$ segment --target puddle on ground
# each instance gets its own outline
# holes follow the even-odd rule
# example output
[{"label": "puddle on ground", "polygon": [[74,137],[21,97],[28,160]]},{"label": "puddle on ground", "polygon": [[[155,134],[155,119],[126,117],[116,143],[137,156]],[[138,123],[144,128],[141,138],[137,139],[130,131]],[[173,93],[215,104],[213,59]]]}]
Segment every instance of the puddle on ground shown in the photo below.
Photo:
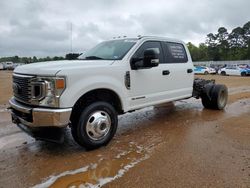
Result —
[{"label": "puddle on ground", "polygon": [[18,147],[23,144],[27,144],[35,141],[34,140],[34,139],[22,132],[17,132],[17,133],[9,135],[2,137],[0,137],[0,150],[5,150],[11,148]]},{"label": "puddle on ground", "polygon": [[149,155],[152,150],[154,145],[152,145],[145,147],[138,145],[134,142],[130,142],[129,145],[128,150],[121,151],[121,152],[111,159],[104,159],[101,154],[96,162],[84,167],[75,170],[69,171],[64,172],[60,174],[52,176],[48,179],[42,183],[34,186],[33,188],[40,188],[49,187],[53,188],[72,187],[70,188],[77,187],[100,187],[116,179],[121,177],[131,168],[142,161],[146,160],[149,156]]},{"label": "puddle on ground", "polygon": [[[228,116],[229,115],[234,116],[238,116],[245,113],[250,113],[250,99],[244,99],[240,100],[229,105],[225,108],[225,110]],[[249,123],[250,125],[250,121],[249,119]]]},{"label": "puddle on ground", "polygon": [[[13,180],[21,182],[22,187],[27,187],[41,181],[41,177],[48,177],[40,184],[35,185],[36,188],[51,187],[96,187],[104,185],[116,179],[121,177],[136,165],[151,156],[153,150],[156,151],[159,144],[163,142],[168,147],[178,141],[177,148],[186,139],[191,140],[191,146],[198,143],[197,136],[201,135],[207,138],[212,135],[217,131],[224,131],[228,137],[236,139],[233,134],[237,129],[232,132],[221,128],[216,128],[219,124],[224,123],[226,125],[233,121],[240,123],[234,119],[226,120],[232,116],[239,116],[250,113],[250,99],[243,99],[228,105],[224,111],[208,110],[203,108],[201,101],[191,98],[191,99],[180,101],[173,103],[164,104],[157,107],[151,107],[139,110],[130,114],[129,113],[119,117],[119,125],[117,135],[108,146],[102,150],[91,152],[85,152],[73,143],[71,136],[67,136],[70,142],[59,145],[54,145],[41,142],[36,142],[29,136],[26,138],[24,133],[15,133],[4,128],[5,132],[0,140],[0,149],[13,148],[13,153],[16,146],[19,147],[23,141],[27,141],[31,140],[33,143],[27,145],[16,149],[17,154],[7,156],[4,163],[5,169],[10,169],[8,165],[13,164],[20,167],[13,168],[15,173],[8,173],[8,170],[2,171],[6,178],[13,174]],[[6,127],[11,127],[6,125],[5,121],[10,121],[9,116],[7,119],[8,112],[0,112],[0,122]],[[27,164],[26,169],[33,169],[32,174],[28,172],[24,172],[23,163]],[[244,138],[241,143],[249,141]],[[8,182],[14,187],[15,183]],[[12,162],[16,160],[22,162]],[[242,134],[246,132],[239,132]]]},{"label": "puddle on ground", "polygon": [[[140,145],[134,142],[129,142],[129,147],[125,150],[119,151],[116,155],[112,155],[113,157],[108,158],[104,158],[103,155],[98,156],[98,158],[90,164],[81,168],[75,170],[63,172],[63,173],[51,176],[47,180],[40,184],[34,186],[34,188],[41,188],[46,187],[57,188],[68,187],[72,188],[79,187],[100,187],[117,179],[121,177],[132,168],[137,164],[149,158],[150,154],[156,145],[150,146]],[[183,112],[182,108],[186,108],[185,112],[189,117],[196,116],[200,116],[202,122],[205,117],[208,124],[213,124],[214,116],[215,111],[212,111],[200,109],[200,104],[197,102],[191,101],[187,107],[186,101],[178,101],[176,108],[171,104],[154,109],[148,109],[149,119],[151,118],[155,121],[154,117],[158,118],[162,116],[160,111],[166,110],[170,116],[176,116],[174,115]],[[250,99],[244,99],[228,105],[224,113],[223,111],[217,112],[218,118],[222,120],[229,117],[226,117],[230,115],[236,116],[250,111]],[[197,134],[200,134],[200,132],[194,131],[194,129],[201,130],[201,133],[211,135],[214,130],[210,127],[202,126],[196,126],[192,128],[188,128],[188,125],[187,130],[191,130]],[[197,110],[197,114],[192,114],[186,113],[190,110],[188,109],[191,108],[193,112],[195,107]],[[171,113],[175,108],[175,113],[171,114]],[[136,114],[138,115],[145,112],[146,111]],[[156,143],[156,140],[151,142],[152,143]],[[152,112],[156,110],[157,114]],[[181,121],[183,125],[186,123]],[[184,130],[184,126],[180,129]],[[206,117],[207,116],[212,117],[210,118]],[[210,122],[207,120],[211,120]]]},{"label": "puddle on ground", "polygon": [[250,128],[250,122],[249,117],[250,113],[246,113],[242,115],[239,118],[235,116],[222,120],[222,122],[221,124],[223,125],[222,129],[223,133],[231,140],[234,141],[232,145],[237,148],[242,148],[246,150],[250,150],[249,142]]}]

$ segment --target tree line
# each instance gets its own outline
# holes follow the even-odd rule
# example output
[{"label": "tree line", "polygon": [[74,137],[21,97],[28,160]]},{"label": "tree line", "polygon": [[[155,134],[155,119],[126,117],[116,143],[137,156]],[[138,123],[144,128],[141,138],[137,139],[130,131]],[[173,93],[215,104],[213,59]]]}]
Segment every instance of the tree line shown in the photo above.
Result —
[{"label": "tree line", "polygon": [[30,57],[22,57],[16,56],[8,57],[4,57],[0,58],[0,62],[6,62],[10,61],[14,63],[21,63],[26,64],[40,62],[49,61],[66,60],[73,60],[78,58],[82,53],[69,53],[64,56],[66,57],[59,56],[49,57],[49,56],[41,58],[37,58],[36,56]]},{"label": "tree line", "polygon": [[57,56],[53,57],[49,57],[49,56],[41,58],[37,58],[36,56],[30,57],[25,57],[14,56],[10,57],[4,57],[0,58],[0,62],[5,62],[10,61],[14,63],[22,63],[27,64],[32,63],[46,61],[50,61],[63,60],[66,58],[64,57]]},{"label": "tree line", "polygon": [[187,45],[190,51],[193,61],[210,61],[233,60],[250,60],[250,21],[249,21],[241,27],[237,27],[233,29],[229,34],[228,30],[224,27],[220,27],[217,32],[218,33],[211,33],[207,34],[205,43],[200,43],[198,47],[193,44],[190,41]]}]

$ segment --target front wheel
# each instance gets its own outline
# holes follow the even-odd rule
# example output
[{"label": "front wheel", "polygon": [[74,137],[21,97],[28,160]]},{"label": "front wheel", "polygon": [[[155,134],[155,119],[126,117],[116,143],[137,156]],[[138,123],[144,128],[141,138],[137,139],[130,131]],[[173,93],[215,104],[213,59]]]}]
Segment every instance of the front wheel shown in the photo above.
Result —
[{"label": "front wheel", "polygon": [[113,137],[116,131],[118,122],[117,113],[113,106],[106,102],[95,102],[84,108],[81,114],[77,123],[72,125],[71,131],[73,137],[78,144],[88,149],[95,149],[108,144],[109,142]]}]

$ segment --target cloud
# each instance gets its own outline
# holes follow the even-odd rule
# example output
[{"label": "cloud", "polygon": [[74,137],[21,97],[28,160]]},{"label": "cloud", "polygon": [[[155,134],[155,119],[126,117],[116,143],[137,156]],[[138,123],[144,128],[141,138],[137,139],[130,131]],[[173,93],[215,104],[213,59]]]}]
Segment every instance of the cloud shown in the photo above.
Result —
[{"label": "cloud", "polygon": [[73,28],[73,50],[77,52],[82,52],[103,40],[107,40],[117,36],[157,35],[178,38],[186,42],[190,41],[195,43],[204,42],[206,34],[210,32],[215,32],[220,26],[224,26],[230,30],[235,27],[240,26],[250,20],[249,8],[250,4],[250,0],[233,0],[229,1],[223,0],[215,1],[217,0],[188,0],[190,1],[182,0],[169,1],[159,0],[147,2],[148,1],[116,0],[101,0],[89,1],[77,0],[73,1],[67,0],[54,1],[46,0],[25,0],[21,1],[9,0],[1,0],[0,5],[1,9],[0,14],[0,56],[10,56],[14,55],[25,56],[52,56],[59,55],[63,56],[70,51],[70,25],[72,22]]}]

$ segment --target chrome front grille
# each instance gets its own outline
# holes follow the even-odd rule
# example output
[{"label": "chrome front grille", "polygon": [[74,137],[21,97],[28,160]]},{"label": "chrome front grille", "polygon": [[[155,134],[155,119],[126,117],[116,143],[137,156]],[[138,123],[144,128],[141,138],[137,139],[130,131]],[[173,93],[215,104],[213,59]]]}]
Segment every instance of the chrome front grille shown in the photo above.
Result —
[{"label": "chrome front grille", "polygon": [[13,74],[13,91],[14,97],[18,100],[22,102],[29,103],[31,102],[31,79],[35,77],[33,76],[21,75],[17,74]]}]

